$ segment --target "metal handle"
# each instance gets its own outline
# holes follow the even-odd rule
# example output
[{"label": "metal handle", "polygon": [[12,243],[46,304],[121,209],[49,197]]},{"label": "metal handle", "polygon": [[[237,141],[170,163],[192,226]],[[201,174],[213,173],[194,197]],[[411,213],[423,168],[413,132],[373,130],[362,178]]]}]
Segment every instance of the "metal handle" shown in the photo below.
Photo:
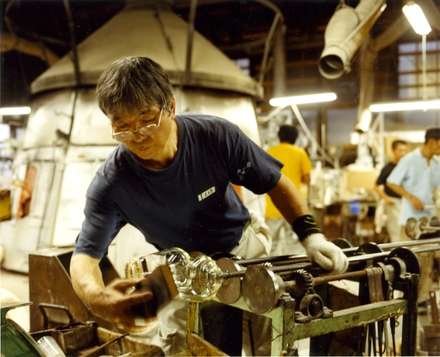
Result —
[{"label": "metal handle", "polygon": [[46,310],[51,309],[60,311],[60,310],[64,312],[67,316],[69,321],[68,323],[69,325],[75,322],[75,320],[66,306],[62,305],[53,304],[45,303],[39,303],[38,306],[43,317],[43,325],[46,330],[49,326],[49,318],[47,314]]}]

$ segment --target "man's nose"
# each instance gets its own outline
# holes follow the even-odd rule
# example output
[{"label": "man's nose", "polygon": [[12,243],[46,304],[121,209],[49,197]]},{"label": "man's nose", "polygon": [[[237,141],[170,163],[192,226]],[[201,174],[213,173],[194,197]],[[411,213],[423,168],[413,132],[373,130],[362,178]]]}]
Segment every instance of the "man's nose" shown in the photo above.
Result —
[{"label": "man's nose", "polygon": [[137,133],[136,132],[133,136],[132,140],[130,141],[137,143],[139,143],[143,141],[144,139],[145,141],[145,137],[142,136]]}]

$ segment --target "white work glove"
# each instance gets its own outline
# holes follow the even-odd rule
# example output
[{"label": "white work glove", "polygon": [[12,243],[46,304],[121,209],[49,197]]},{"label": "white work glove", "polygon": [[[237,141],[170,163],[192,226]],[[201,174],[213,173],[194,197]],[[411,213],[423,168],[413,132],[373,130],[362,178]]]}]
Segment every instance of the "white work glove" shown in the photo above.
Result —
[{"label": "white work glove", "polygon": [[307,256],[314,262],[324,269],[336,273],[342,273],[346,271],[348,267],[348,261],[346,256],[339,247],[327,240],[323,234],[319,233],[313,233],[306,238],[302,243],[306,251]]}]

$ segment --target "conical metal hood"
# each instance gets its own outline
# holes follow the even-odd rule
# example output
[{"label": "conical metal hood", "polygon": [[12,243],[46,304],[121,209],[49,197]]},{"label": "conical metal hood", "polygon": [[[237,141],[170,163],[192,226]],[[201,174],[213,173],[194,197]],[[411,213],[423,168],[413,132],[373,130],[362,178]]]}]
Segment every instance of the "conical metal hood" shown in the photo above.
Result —
[{"label": "conical metal hood", "polygon": [[[243,72],[217,48],[199,33],[194,32],[192,62],[192,73],[190,82],[184,82],[187,35],[187,23],[169,10],[163,9],[158,10],[146,7],[126,7],[78,46],[78,53],[81,75],[81,85],[95,85],[101,72],[116,59],[127,56],[147,56],[161,64],[168,73],[174,85],[190,85],[195,87],[227,90],[259,97],[262,93],[261,87],[251,78]],[[32,84],[31,89],[33,94],[48,90],[72,87],[76,83],[70,54],[68,54],[37,78]]]}]

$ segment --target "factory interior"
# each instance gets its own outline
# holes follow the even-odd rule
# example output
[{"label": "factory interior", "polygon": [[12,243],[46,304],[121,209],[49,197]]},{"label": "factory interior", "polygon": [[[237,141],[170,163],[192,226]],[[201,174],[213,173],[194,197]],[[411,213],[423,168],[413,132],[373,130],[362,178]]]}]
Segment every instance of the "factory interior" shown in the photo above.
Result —
[{"label": "factory interior", "polygon": [[126,356],[440,356],[440,0],[2,0],[1,5],[0,60],[0,256],[1,357]]}]

